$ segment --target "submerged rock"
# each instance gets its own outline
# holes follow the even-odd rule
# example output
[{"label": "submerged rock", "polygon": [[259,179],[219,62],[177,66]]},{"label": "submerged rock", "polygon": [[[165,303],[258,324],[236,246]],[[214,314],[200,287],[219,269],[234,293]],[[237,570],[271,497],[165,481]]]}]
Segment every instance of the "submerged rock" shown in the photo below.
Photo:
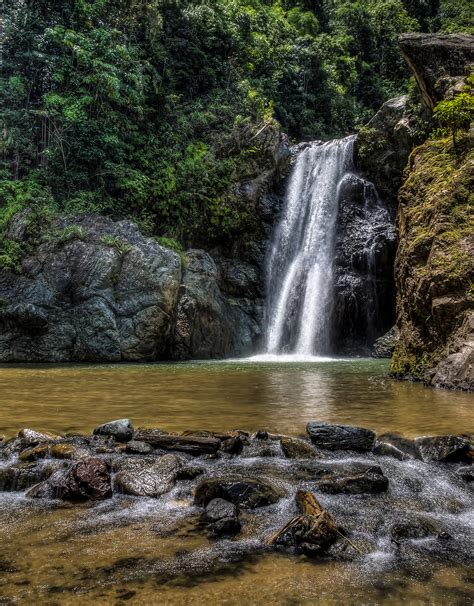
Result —
[{"label": "submerged rock", "polygon": [[35,461],[41,458],[45,458],[49,453],[50,449],[48,444],[41,444],[31,448],[26,449],[20,453],[19,458],[22,461]]},{"label": "submerged rock", "polygon": [[[404,454],[408,458],[420,458],[413,439],[407,438],[398,433],[392,432],[388,432],[377,436],[377,445],[382,449],[386,448],[382,444],[388,445],[393,447]],[[385,450],[388,454],[388,449]],[[384,454],[383,452],[378,454]]]},{"label": "submerged rock", "polygon": [[117,472],[115,476],[115,486],[123,493],[136,496],[140,496],[157,497],[169,491],[174,486],[181,463],[177,457],[171,454],[167,454],[157,459],[143,458],[134,458],[122,460],[117,466]]},{"label": "submerged rock", "polygon": [[322,492],[330,494],[336,494],[340,493],[349,494],[359,494],[368,493],[377,494],[387,491],[389,484],[388,478],[383,474],[382,469],[378,466],[366,466],[359,464],[347,469],[341,466],[335,470],[327,470],[319,474],[318,481],[318,489]]},{"label": "submerged rock", "polygon": [[319,448],[331,450],[351,450],[361,452],[371,451],[374,445],[376,436],[374,432],[368,429],[343,425],[334,424],[319,422],[311,422],[307,424],[307,431],[313,443]]},{"label": "submerged rock", "polygon": [[421,457],[425,461],[454,462],[470,462],[470,458],[469,453],[471,449],[469,442],[461,437],[450,435],[444,436],[420,437],[415,440],[415,445]]},{"label": "submerged rock", "polygon": [[237,534],[241,528],[241,524],[238,518],[239,511],[235,504],[220,498],[216,498],[209,502],[203,515],[203,521],[207,524],[211,533],[217,536],[232,535]]},{"label": "submerged rock", "polygon": [[23,462],[4,467],[0,467],[0,491],[23,491],[46,479],[57,469],[57,465],[52,462],[38,464],[30,462]]},{"label": "submerged rock", "polygon": [[113,421],[100,425],[93,430],[94,435],[99,435],[112,437],[121,442],[129,442],[133,436],[133,425],[129,419],[121,419]]},{"label": "submerged rock", "polygon": [[153,447],[149,444],[145,442],[137,440],[132,440],[127,443],[125,451],[130,454],[149,454],[155,451]]},{"label": "submerged rock", "polygon": [[396,459],[402,461],[410,458],[407,454],[395,446],[387,442],[381,441],[377,441],[374,447],[373,452],[378,455],[384,456],[388,456]]},{"label": "submerged rock", "polygon": [[196,489],[194,501],[196,505],[205,506],[212,500],[218,498],[223,499],[243,508],[247,508],[251,509],[264,506],[275,503],[284,495],[283,491],[270,483],[259,480],[243,478],[225,478],[221,479],[211,479],[203,481]]},{"label": "submerged rock", "polygon": [[110,498],[112,494],[110,467],[103,459],[91,457],[80,461],[73,466],[65,475],[57,486],[57,496],[65,500],[78,501],[93,499],[103,499]]}]

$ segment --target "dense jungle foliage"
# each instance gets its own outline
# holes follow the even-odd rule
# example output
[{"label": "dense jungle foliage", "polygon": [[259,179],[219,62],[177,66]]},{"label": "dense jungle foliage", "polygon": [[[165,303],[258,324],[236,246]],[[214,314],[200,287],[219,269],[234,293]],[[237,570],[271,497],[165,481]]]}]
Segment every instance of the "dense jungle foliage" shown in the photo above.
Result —
[{"label": "dense jungle foliage", "polygon": [[[134,218],[145,232],[187,245],[219,243],[237,233],[252,232],[252,214],[233,193],[232,184],[259,173],[268,152],[262,132],[287,132],[291,139],[324,138],[347,134],[369,119],[384,100],[407,89],[409,73],[397,48],[397,34],[409,31],[470,31],[470,0],[6,0],[3,25],[1,176],[0,185],[0,233],[13,213],[27,206],[30,222],[43,225],[56,213],[91,211]],[[0,258],[6,264],[18,254],[18,244],[2,238]]]}]

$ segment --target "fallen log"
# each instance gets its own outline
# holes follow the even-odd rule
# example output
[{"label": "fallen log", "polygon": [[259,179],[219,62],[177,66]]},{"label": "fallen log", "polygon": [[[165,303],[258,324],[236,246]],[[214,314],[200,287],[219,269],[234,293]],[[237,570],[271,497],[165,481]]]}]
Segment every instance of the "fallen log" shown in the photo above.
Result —
[{"label": "fallen log", "polygon": [[207,437],[196,435],[181,436],[177,435],[164,433],[159,430],[147,429],[139,429],[135,431],[134,439],[151,444],[155,448],[159,448],[167,450],[178,451],[188,453],[193,455],[208,454],[215,454],[218,450],[221,443],[220,439],[213,437]]}]

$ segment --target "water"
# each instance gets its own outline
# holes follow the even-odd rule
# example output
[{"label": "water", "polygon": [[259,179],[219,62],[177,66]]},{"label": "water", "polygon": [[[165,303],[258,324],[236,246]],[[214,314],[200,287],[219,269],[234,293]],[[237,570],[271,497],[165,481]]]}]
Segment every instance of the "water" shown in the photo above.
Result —
[{"label": "water", "polygon": [[333,293],[333,263],[339,191],[340,184],[352,166],[353,149],[355,136],[320,144],[314,143],[305,148],[298,156],[288,186],[283,215],[275,236],[269,260],[267,352],[278,353],[284,350],[306,355],[327,353],[330,348],[330,326],[329,319]]},{"label": "water", "polygon": [[[0,493],[0,603],[35,604],[198,604],[401,604],[467,604],[473,600],[471,573],[466,559],[472,551],[472,494],[468,485],[453,479],[450,468],[368,455],[333,457],[302,464],[285,459],[275,444],[271,456],[258,456],[258,448],[249,448],[239,458],[190,461],[203,469],[203,477],[180,482],[159,500],[118,495],[106,502],[78,505],[25,498],[24,493]],[[316,419],[365,425],[379,431],[397,430],[409,435],[467,431],[472,425],[472,395],[428,389],[416,384],[392,381],[386,377],[387,363],[379,360],[286,360],[266,358],[262,361],[246,360],[231,362],[98,366],[9,366],[0,368],[0,431],[12,436],[23,425],[60,432],[73,431],[89,432],[97,423],[128,415],[136,425],[157,426],[167,430],[262,428],[295,435],[303,433],[307,421]],[[382,495],[317,495],[365,552],[354,561],[316,560],[269,551],[265,540],[295,514],[294,494],[298,486],[317,491],[317,469],[358,464],[379,464],[390,481],[390,491]],[[201,479],[236,473],[273,481],[287,493],[278,504],[243,514],[243,531],[237,538],[216,540],[206,535],[199,521],[200,512],[192,503],[194,488]],[[433,535],[405,540],[399,547],[389,539],[393,524],[406,519],[435,525],[453,537],[442,544]]]}]

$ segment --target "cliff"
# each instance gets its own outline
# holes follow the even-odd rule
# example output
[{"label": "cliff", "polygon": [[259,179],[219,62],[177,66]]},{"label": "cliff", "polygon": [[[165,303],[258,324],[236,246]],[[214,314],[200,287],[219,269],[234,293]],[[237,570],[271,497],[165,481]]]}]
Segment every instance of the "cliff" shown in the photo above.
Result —
[{"label": "cliff", "polygon": [[[395,277],[397,289],[397,324],[401,334],[394,353],[391,368],[395,376],[418,379],[434,386],[467,389],[474,389],[474,299],[472,287],[474,280],[474,225],[472,213],[472,197],[474,174],[472,143],[469,135],[464,135],[455,149],[449,138],[430,139],[413,151],[405,175],[405,181],[399,193],[399,204],[397,221],[399,242],[395,266]],[[433,107],[436,102],[460,89],[473,59],[473,37],[465,35],[432,35],[412,34],[401,37],[400,46],[414,72],[426,103]]]}]

